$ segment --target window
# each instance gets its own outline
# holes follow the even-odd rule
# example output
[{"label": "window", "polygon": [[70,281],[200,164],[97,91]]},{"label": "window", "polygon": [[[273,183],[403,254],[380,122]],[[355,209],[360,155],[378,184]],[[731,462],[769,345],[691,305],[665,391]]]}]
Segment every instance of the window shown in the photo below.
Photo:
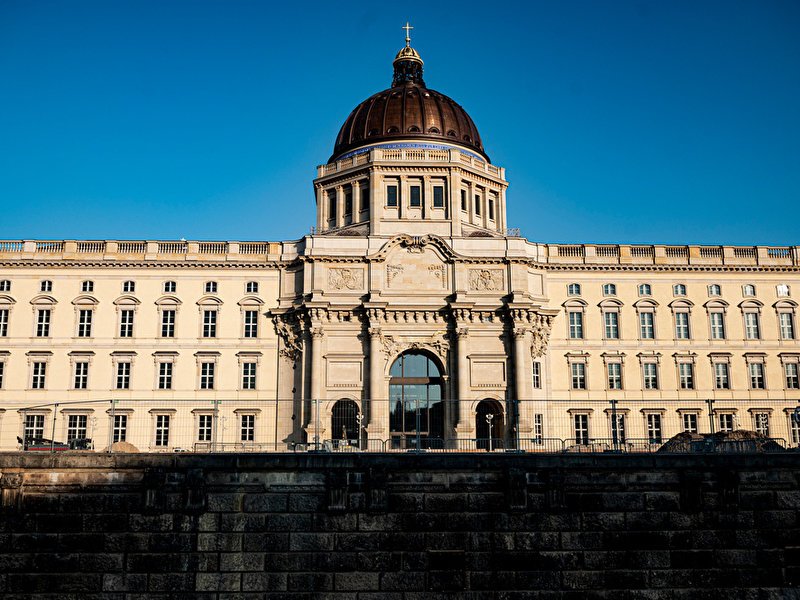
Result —
[{"label": "window", "polygon": [[683,284],[677,284],[673,285],[673,295],[676,296],[685,296],[686,294],[686,286]]},{"label": "window", "polygon": [[650,284],[639,284],[638,289],[638,294],[641,296],[650,296],[651,294],[651,288]]},{"label": "window", "polygon": [[123,283],[123,293],[134,293],[135,291],[135,282],[133,281],[126,281],[124,282]]},{"label": "window", "polygon": [[370,193],[369,188],[365,188],[361,190],[361,202],[360,211],[366,211],[369,209]]},{"label": "window", "polygon": [[218,288],[217,284],[218,283],[214,281],[210,281],[205,283],[204,289],[206,294],[217,293]]},{"label": "window", "polygon": [[730,389],[729,372],[728,363],[714,363],[715,389]]},{"label": "window", "polygon": [[409,190],[410,194],[409,201],[409,207],[421,207],[421,190],[420,186],[412,185]]},{"label": "window", "polygon": [[[779,312],[779,322],[781,339],[786,340],[791,340],[795,339],[793,316],[792,312]],[[2,326],[2,316],[0,313],[0,329]],[[2,335],[1,331],[0,335]]]},{"label": "window", "polygon": [[53,286],[52,281],[48,280],[43,280],[40,284],[40,291],[43,292],[52,292],[52,288]]},{"label": "window", "polygon": [[732,432],[734,429],[734,413],[725,412],[723,413],[719,413],[718,417],[719,423],[719,430],[722,432]]},{"label": "window", "polygon": [[7,337],[8,333],[9,311],[8,309],[0,309],[0,337]]},{"label": "window", "polygon": [[541,363],[538,361],[533,361],[532,365],[533,375],[533,381],[532,381],[534,389],[541,389],[542,385],[541,378]]},{"label": "window", "polygon": [[114,414],[112,436],[113,443],[126,441],[127,428],[128,420],[128,416],[124,414]]},{"label": "window", "polygon": [[583,339],[583,313],[579,311],[571,311],[568,313],[569,317],[569,335],[571,339]]},{"label": "window", "polygon": [[387,207],[398,207],[398,185],[388,185],[387,188],[387,201],[386,203]]},{"label": "window", "polygon": [[649,390],[654,390],[658,389],[658,380],[657,363],[642,363],[644,389]]},{"label": "window", "polygon": [[784,366],[785,379],[786,385],[786,389],[800,389],[800,383],[798,379],[798,363],[785,363]]},{"label": "window", "polygon": [[693,364],[689,363],[679,363],[678,365],[680,385],[680,388],[686,390],[690,390],[694,389],[694,375]]},{"label": "window", "polygon": [[641,312],[639,316],[640,318],[640,333],[641,339],[654,339],[654,314],[651,312]]},{"label": "window", "polygon": [[84,414],[73,414],[68,415],[67,426],[67,442],[68,442],[78,439],[85,439],[88,437],[87,432],[88,416]]},{"label": "window", "polygon": [[117,363],[116,375],[115,388],[119,390],[130,389],[131,362],[127,361],[122,361]]},{"label": "window", "polygon": [[490,220],[494,220],[495,205],[495,201],[493,197],[490,196],[488,200],[488,217]]},{"label": "window", "polygon": [[655,413],[648,413],[646,416],[648,437],[651,442],[660,443],[662,440],[662,423],[661,414]]},{"label": "window", "polygon": [[158,389],[165,390],[171,390],[172,387],[174,363],[170,362],[158,362]]},{"label": "window", "polygon": [[757,362],[753,362],[748,365],[748,370],[750,378],[750,389],[765,389],[764,370],[763,363]]},{"label": "window", "polygon": [[242,364],[242,390],[256,390],[256,362],[246,362]]},{"label": "window", "polygon": [[778,297],[789,297],[790,295],[790,290],[788,285],[784,284],[780,284],[776,286],[776,292]]},{"label": "window", "polygon": [[461,190],[461,210],[466,212],[468,210],[467,201],[467,194],[466,190]]},{"label": "window", "polygon": [[244,338],[254,338],[258,337],[258,311],[254,310],[244,310]]},{"label": "window", "polygon": [[754,424],[756,432],[765,437],[770,437],[769,416],[770,418],[769,412],[754,412],[753,415]]},{"label": "window", "polygon": [[78,311],[78,322],[77,337],[91,337],[92,331],[92,323],[93,309],[82,309]]},{"label": "window", "polygon": [[604,312],[605,338],[608,339],[619,339],[618,312],[614,311]]},{"label": "window", "polygon": [[212,338],[216,337],[217,315],[216,309],[203,310],[203,321],[202,338]]},{"label": "window", "polygon": [[175,281],[165,281],[163,287],[164,294],[165,293],[175,293],[176,291],[177,286]]},{"label": "window", "polygon": [[534,443],[538,444],[542,443],[544,438],[543,431],[543,414],[537,412],[534,416]]},{"label": "window", "polygon": [[49,337],[50,333],[51,309],[39,309],[37,312],[37,318],[36,337]]},{"label": "window", "polygon": [[88,380],[89,362],[84,361],[74,363],[74,389],[88,389]]},{"label": "window", "polygon": [[609,390],[618,390],[622,389],[621,363],[607,363],[608,387]]},{"label": "window", "polygon": [[200,390],[214,390],[215,363],[211,362],[203,362],[199,364],[201,368],[200,375]]},{"label": "window", "polygon": [[246,293],[251,294],[257,294],[259,291],[259,286],[258,282],[252,281],[246,283]]},{"label": "window", "polygon": [[676,339],[690,339],[689,324],[689,312],[676,312],[674,315],[675,319],[676,335]]},{"label": "window", "polygon": [[170,414],[160,414],[155,416],[156,417],[155,440],[155,446],[164,447],[169,445]]},{"label": "window", "polygon": [[572,283],[568,285],[568,294],[571,295],[580,295],[581,293],[581,288],[580,284],[574,283]]},{"label": "window", "polygon": [[754,285],[748,284],[743,286],[743,296],[755,296],[755,289]]},{"label": "window", "polygon": [[581,390],[586,389],[585,363],[571,363],[572,389]]},{"label": "window", "polygon": [[93,292],[94,288],[94,284],[93,281],[83,281],[81,284],[81,292],[85,293],[89,293]]},{"label": "window", "polygon": [[133,336],[134,310],[130,309],[125,309],[120,311],[120,332],[119,337],[126,338],[134,337]]},{"label": "window", "polygon": [[337,199],[335,191],[328,192],[328,200],[329,210],[328,217],[330,221],[335,221],[337,216]]},{"label": "window", "polygon": [[475,206],[474,207],[476,216],[481,214],[481,197],[479,194],[475,194],[474,198],[475,202]]},{"label": "window", "polygon": [[573,417],[575,440],[576,445],[588,445],[589,441],[588,414],[575,414]]},{"label": "window", "polygon": [[721,294],[721,289],[720,285],[716,284],[712,284],[708,286],[708,292],[709,296],[720,296]]},{"label": "window", "polygon": [[9,292],[11,289],[11,281],[9,280],[0,280],[0,291],[5,292]]},{"label": "window", "polygon": [[709,314],[711,330],[711,339],[725,339],[724,313],[720,312],[711,312]]},{"label": "window", "polygon": [[759,315],[755,312],[744,312],[746,339],[760,339]]},{"label": "window", "polygon": [[254,441],[255,425],[255,414],[242,414],[240,417],[240,440],[243,442],[250,442]]},{"label": "window", "polygon": [[45,389],[45,384],[47,362],[38,362],[32,362],[32,378],[31,389]]},{"label": "window", "polygon": [[5,368],[5,362],[1,360],[0,361],[0,389],[2,389],[3,385],[3,379]]},{"label": "window", "polygon": [[351,216],[353,211],[352,194],[349,192],[345,194],[344,213],[345,216]]},{"label": "window", "polygon": [[201,442],[208,442],[212,441],[213,415],[207,414],[200,414],[198,417],[198,434],[197,439]]},{"label": "window", "polygon": [[800,420],[795,420],[791,414],[789,417],[789,422],[791,442],[796,445],[800,443]]},{"label": "window", "polygon": [[161,338],[175,338],[175,330],[176,310],[172,309],[167,309],[161,311]]},{"label": "window", "polygon": [[607,296],[612,295],[616,295],[616,288],[615,284],[611,283],[607,283],[602,286],[603,294]]},{"label": "window", "polygon": [[[616,412],[616,415],[612,412],[609,412],[609,417],[611,429],[611,438],[618,443],[626,443],[626,434],[625,413]],[[616,416],[616,423],[614,418]]]},{"label": "window", "polygon": [[26,414],[24,425],[24,437],[26,441],[32,439],[42,439],[44,436],[44,415],[40,414]]},{"label": "window", "polygon": [[683,413],[682,417],[683,427],[683,432],[694,433],[698,433],[698,421],[696,413]]}]

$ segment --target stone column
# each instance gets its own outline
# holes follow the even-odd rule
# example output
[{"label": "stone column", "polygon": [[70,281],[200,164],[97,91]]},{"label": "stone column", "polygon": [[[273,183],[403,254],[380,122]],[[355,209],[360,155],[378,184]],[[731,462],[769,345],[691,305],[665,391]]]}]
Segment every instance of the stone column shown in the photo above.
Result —
[{"label": "stone column", "polygon": [[461,236],[461,177],[459,172],[453,168],[450,180],[449,198],[450,196],[449,208],[447,217],[451,222],[451,235],[456,236]]},{"label": "stone column", "polygon": [[371,168],[369,172],[369,182],[368,184],[370,192],[369,197],[370,202],[369,211],[370,235],[376,235],[381,233],[381,226],[382,208],[384,200],[383,195],[383,187],[380,178],[374,168]]},{"label": "stone column", "polygon": [[336,186],[336,202],[337,206],[336,221],[336,226],[341,228],[344,224],[344,191],[342,186]]},{"label": "stone column", "polygon": [[311,339],[311,403],[311,419],[307,426],[308,438],[311,441],[321,442],[324,438],[325,425],[320,412],[320,401],[322,400],[323,392],[322,378],[323,372],[322,349],[322,341],[324,334],[322,327],[313,325],[309,332]]},{"label": "stone column", "polygon": [[351,184],[352,194],[352,222],[356,223],[360,222],[361,216],[360,214],[361,210],[361,182],[356,181]]},{"label": "stone column", "polygon": [[469,367],[467,354],[469,329],[467,327],[459,325],[456,330],[457,344],[456,360],[458,365],[457,372],[457,400],[459,408],[459,417],[456,432],[457,437],[465,437],[470,436],[474,429],[471,411],[469,407],[471,400],[469,390]]},{"label": "stone column", "polygon": [[317,232],[319,233],[325,228],[327,216],[327,209],[325,195],[322,186],[317,186],[316,189],[317,213]]},{"label": "stone column", "polygon": [[531,395],[530,388],[530,351],[529,332],[528,328],[516,324],[513,332],[514,338],[514,357],[515,381],[518,418],[518,432],[520,438],[529,436],[531,431],[530,418]]},{"label": "stone column", "polygon": [[370,345],[369,372],[369,399],[370,397],[368,432],[369,437],[381,439],[385,428],[385,419],[388,412],[387,395],[385,390],[384,365],[385,359],[380,327],[369,327]]}]

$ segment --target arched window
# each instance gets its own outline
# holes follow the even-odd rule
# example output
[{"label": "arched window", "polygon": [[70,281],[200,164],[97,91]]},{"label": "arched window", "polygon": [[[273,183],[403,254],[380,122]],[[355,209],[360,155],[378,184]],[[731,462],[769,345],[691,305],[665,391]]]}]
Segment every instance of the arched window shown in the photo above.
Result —
[{"label": "arched window", "polygon": [[755,286],[751,284],[747,284],[743,286],[743,296],[755,296]]},{"label": "arched window", "polygon": [[686,286],[683,284],[677,284],[673,285],[673,292],[674,296],[685,296],[686,294]]},{"label": "arched window", "polygon": [[651,294],[651,288],[650,284],[639,284],[638,288],[638,292],[640,296],[650,296]]},{"label": "arched window", "polygon": [[439,368],[427,354],[416,351],[408,351],[397,358],[390,370],[389,392],[390,404],[390,431],[393,448],[415,448],[418,435],[421,448],[437,448],[442,446],[444,434],[444,405],[442,401],[443,381]]},{"label": "arched window", "polygon": [[491,399],[485,399],[478,404],[476,411],[476,427],[477,449],[489,451],[503,449],[502,442],[504,438],[504,422],[502,405],[498,401]]},{"label": "arched window", "polygon": [[607,283],[603,285],[603,294],[607,296],[612,295],[616,295],[616,288],[615,284],[611,283]]},{"label": "arched window", "polygon": [[249,294],[253,294],[258,293],[259,289],[259,287],[258,282],[252,281],[246,283],[246,288],[245,292]]},{"label": "arched window", "polygon": [[568,294],[571,295],[580,295],[581,293],[581,288],[580,284],[576,283],[572,283],[568,285]]},{"label": "arched window", "polygon": [[217,282],[213,281],[208,281],[207,283],[206,281],[204,288],[204,292],[207,294],[217,293]]},{"label": "arched window", "polygon": [[174,281],[165,281],[163,285],[163,291],[165,294],[170,293],[175,293],[176,291],[176,282]]},{"label": "arched window", "polygon": [[84,293],[92,293],[94,290],[94,285],[93,281],[87,280],[81,282],[81,292]]},{"label": "arched window", "polygon": [[133,281],[124,281],[123,284],[122,292],[125,293],[135,293],[135,282]]},{"label": "arched window", "polygon": [[343,399],[336,402],[332,408],[331,419],[332,426],[331,433],[332,440],[347,445],[352,445],[357,443],[360,438],[358,416],[360,412],[358,406],[355,401],[347,399]]},{"label": "arched window", "polygon": [[721,294],[721,289],[720,285],[716,284],[712,284],[708,286],[708,290],[709,296],[720,296]]}]

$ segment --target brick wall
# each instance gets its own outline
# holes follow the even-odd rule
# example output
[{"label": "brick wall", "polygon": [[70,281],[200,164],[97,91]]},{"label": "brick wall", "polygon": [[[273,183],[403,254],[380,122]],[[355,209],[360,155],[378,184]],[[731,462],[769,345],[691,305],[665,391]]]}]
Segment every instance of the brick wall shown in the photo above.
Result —
[{"label": "brick wall", "polygon": [[800,597],[800,455],[691,457],[687,456],[363,455],[34,455],[0,454],[0,597],[7,599],[281,599],[356,600],[579,598],[669,599],[696,598],[777,599]]}]

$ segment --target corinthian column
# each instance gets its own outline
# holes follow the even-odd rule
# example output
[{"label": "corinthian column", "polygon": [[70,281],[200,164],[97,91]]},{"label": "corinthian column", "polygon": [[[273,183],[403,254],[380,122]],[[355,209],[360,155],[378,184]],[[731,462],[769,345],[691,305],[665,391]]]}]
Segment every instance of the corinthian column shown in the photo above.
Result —
[{"label": "corinthian column", "polygon": [[322,389],[322,340],[324,333],[322,327],[315,326],[310,329],[311,345],[311,415],[311,419],[307,426],[307,431],[314,441],[318,443],[322,441],[325,428],[321,418],[320,409],[320,403],[323,394]]},{"label": "corinthian column", "polygon": [[527,327],[515,326],[513,333],[514,337],[514,360],[516,393],[518,421],[517,427],[521,438],[530,432],[530,402],[531,398],[530,385],[530,362],[529,355],[530,351],[529,332]]},{"label": "corinthian column", "polygon": [[372,327],[368,330],[370,339],[369,378],[369,418],[368,433],[371,438],[375,437],[380,438],[385,429],[385,423],[388,407],[383,370],[384,354],[380,328]]},{"label": "corinthian column", "polygon": [[469,409],[469,368],[467,354],[468,339],[469,331],[467,327],[460,326],[456,329],[457,345],[456,359],[458,364],[457,371],[457,400],[459,409],[459,413],[458,423],[456,427],[456,433],[457,437],[471,437],[475,425],[471,421],[471,412]]}]

